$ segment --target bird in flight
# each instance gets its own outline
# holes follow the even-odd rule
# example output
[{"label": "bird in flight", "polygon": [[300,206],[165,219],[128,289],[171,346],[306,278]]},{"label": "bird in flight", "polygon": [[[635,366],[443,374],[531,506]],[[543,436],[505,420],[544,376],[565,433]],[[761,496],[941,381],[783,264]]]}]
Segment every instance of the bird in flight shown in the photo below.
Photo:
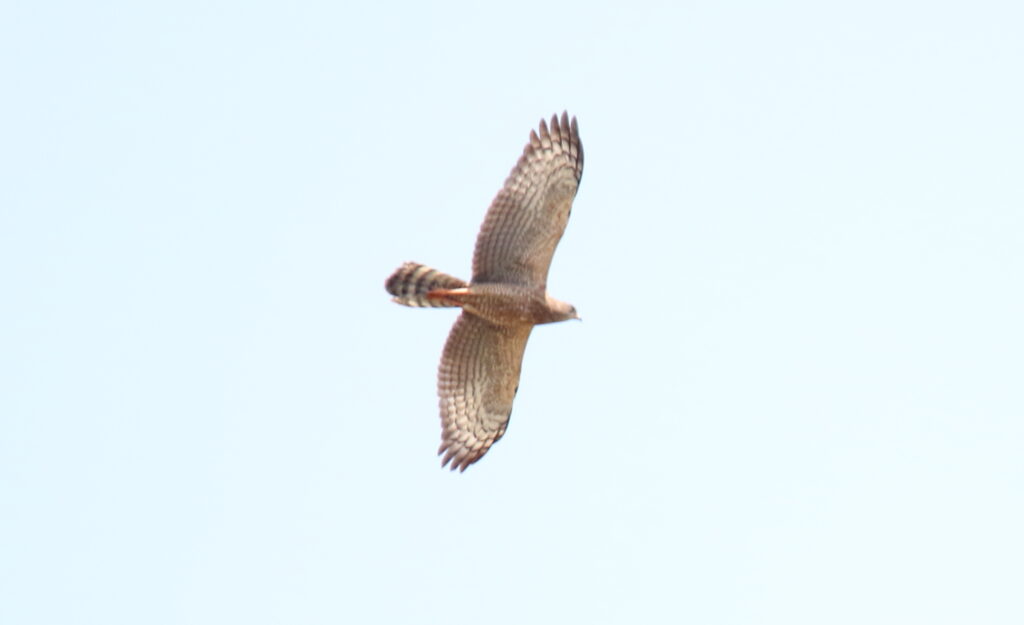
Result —
[{"label": "bird in flight", "polygon": [[579,318],[575,308],[546,294],[547,277],[554,251],[565,229],[583,170],[583,154],[576,118],[552,116],[550,126],[541,120],[538,131],[532,131],[522,154],[487,211],[476,242],[471,280],[467,282],[412,261],[402,265],[386,280],[385,287],[396,303],[413,307],[462,307],[462,312],[452,328],[444,348],[438,372],[442,441],[437,455],[444,454],[441,465],[462,471],[481,458],[506,431],[519,381],[524,350],[534,325]]}]

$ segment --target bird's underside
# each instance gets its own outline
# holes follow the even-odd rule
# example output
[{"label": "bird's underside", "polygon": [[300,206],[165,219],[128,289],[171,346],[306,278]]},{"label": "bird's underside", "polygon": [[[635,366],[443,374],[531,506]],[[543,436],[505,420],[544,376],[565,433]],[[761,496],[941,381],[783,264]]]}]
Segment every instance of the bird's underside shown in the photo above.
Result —
[{"label": "bird's underside", "polygon": [[412,307],[462,307],[462,313],[456,321],[445,344],[438,373],[438,388],[442,424],[441,463],[462,470],[481,458],[506,431],[519,380],[524,350],[533,325],[578,318],[573,307],[546,294],[546,278],[553,254],[565,228],[582,172],[583,154],[576,122],[563,113],[560,120],[552,116],[550,129],[542,119],[538,132],[533,131],[522,155],[489,208],[475,246],[472,281],[466,282],[417,263],[405,263],[387,279],[385,286],[395,302]]}]

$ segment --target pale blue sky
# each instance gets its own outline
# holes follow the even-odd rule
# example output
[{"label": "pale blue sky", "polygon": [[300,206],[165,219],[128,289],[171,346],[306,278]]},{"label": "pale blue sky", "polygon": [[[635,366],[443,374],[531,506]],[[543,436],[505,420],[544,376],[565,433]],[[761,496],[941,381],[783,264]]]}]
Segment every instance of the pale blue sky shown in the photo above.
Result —
[{"label": "pale blue sky", "polygon": [[[375,3],[9,3],[0,10],[0,322],[0,622],[13,624],[588,623],[815,624],[1024,623],[1024,182],[1024,10],[1018,2]],[[539,328],[531,338],[510,430],[483,460],[460,475],[439,469],[435,371],[453,311],[407,309],[389,303],[382,281],[403,260],[418,260],[465,278],[482,215],[539,119],[565,109],[578,117],[587,158],[582,186],[548,283],[554,296],[574,303],[586,321]]]}]

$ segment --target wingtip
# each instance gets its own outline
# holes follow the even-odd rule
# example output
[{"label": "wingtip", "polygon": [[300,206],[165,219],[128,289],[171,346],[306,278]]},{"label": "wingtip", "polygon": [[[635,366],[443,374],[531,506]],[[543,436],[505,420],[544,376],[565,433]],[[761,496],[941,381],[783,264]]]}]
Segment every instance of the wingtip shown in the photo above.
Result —
[{"label": "wingtip", "polygon": [[[567,110],[563,110],[561,114],[556,113],[551,116],[550,127],[553,130],[558,129],[567,130],[576,124],[576,116],[569,116]],[[541,119],[541,124],[545,123],[545,120]]]},{"label": "wingtip", "polygon": [[[574,115],[570,117],[567,110],[563,110],[560,117],[557,113],[552,115],[550,125],[550,131],[552,136],[560,137],[573,143],[579,143],[579,131],[577,119]],[[543,119],[540,124],[546,124]]]},{"label": "wingtip", "polygon": [[442,443],[438,451],[438,455],[444,454],[441,465],[442,469],[447,468],[452,471],[454,471],[458,468],[460,463],[458,458],[456,458],[456,451],[447,441]]},{"label": "wingtip", "polygon": [[461,473],[465,471],[468,467],[478,461],[484,455],[470,452],[464,449],[459,450],[449,442],[443,442],[438,450],[437,455],[444,454],[441,465],[442,470],[446,468],[453,472],[457,470]]}]

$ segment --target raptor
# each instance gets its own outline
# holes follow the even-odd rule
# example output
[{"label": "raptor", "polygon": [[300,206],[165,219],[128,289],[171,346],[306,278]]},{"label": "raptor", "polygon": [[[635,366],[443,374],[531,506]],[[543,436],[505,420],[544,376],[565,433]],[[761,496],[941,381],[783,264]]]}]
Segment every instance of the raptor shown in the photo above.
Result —
[{"label": "raptor", "polygon": [[449,333],[437,375],[443,438],[438,454],[443,454],[442,465],[463,471],[481,458],[506,431],[518,386],[525,347],[534,325],[579,318],[575,308],[546,294],[547,278],[553,255],[565,229],[582,174],[583,152],[576,119],[564,114],[552,117],[549,125],[542,119],[537,132],[532,130],[524,151],[488,210],[476,241],[471,279],[469,283],[412,261],[401,265],[384,284],[396,303],[414,307],[459,307],[463,310]]}]

